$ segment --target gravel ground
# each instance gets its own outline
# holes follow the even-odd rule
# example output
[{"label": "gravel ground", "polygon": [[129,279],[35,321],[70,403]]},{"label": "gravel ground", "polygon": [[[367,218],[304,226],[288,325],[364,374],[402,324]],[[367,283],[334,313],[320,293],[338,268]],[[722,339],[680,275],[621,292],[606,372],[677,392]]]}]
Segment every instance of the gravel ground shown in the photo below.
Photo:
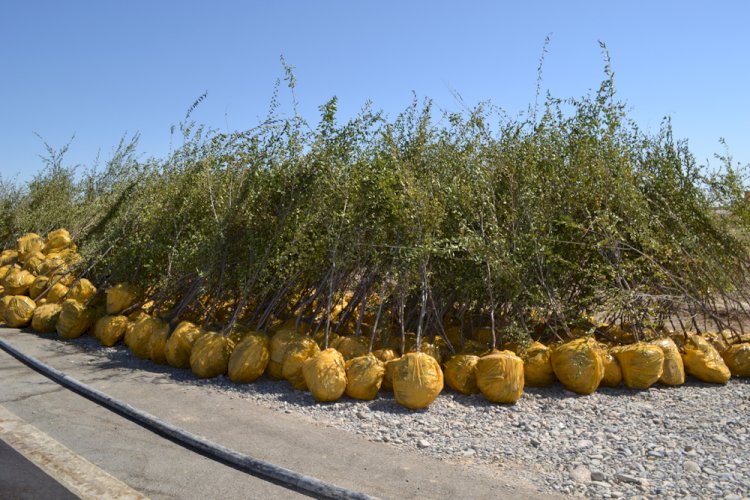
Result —
[{"label": "gravel ground", "polygon": [[501,467],[507,461],[523,464],[540,490],[571,495],[609,498],[628,497],[663,498],[715,498],[738,499],[750,497],[750,379],[733,379],[725,386],[705,384],[691,379],[682,387],[655,386],[646,391],[603,388],[591,396],[579,396],[557,385],[546,388],[528,388],[516,405],[489,404],[481,395],[464,396],[447,388],[427,410],[408,411],[395,403],[391,393],[383,391],[374,401],[364,402],[343,398],[336,403],[318,404],[308,392],[294,391],[288,383],[263,378],[252,384],[234,385],[225,377],[197,381],[188,370],[179,370],[136,359],[125,347],[101,348],[92,337],[84,337],[74,342],[82,349],[97,354],[108,367],[149,370],[178,382],[198,385],[280,411],[300,415],[320,423],[394,446],[415,449],[443,460],[485,464]]}]

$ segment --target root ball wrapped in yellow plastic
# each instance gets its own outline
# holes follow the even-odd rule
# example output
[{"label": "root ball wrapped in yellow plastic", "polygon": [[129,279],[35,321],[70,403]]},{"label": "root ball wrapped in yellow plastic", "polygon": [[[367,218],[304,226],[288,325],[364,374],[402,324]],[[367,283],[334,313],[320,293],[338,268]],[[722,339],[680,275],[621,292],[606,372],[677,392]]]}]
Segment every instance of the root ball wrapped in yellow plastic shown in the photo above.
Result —
[{"label": "root ball wrapped in yellow plastic", "polygon": [[5,322],[9,327],[20,328],[27,326],[31,322],[36,306],[35,302],[30,298],[26,296],[13,296],[5,308],[4,314]]},{"label": "root ball wrapped in yellow plastic", "polygon": [[11,269],[5,276],[2,281],[3,286],[7,295],[27,295],[29,288],[36,278],[34,275],[27,271],[22,269]]},{"label": "root ball wrapped in yellow plastic", "polygon": [[56,230],[50,231],[47,235],[47,241],[44,249],[46,253],[54,252],[62,250],[68,247],[72,242],[72,238],[69,232],[64,227]]},{"label": "root ball wrapped in yellow plastic", "polygon": [[56,330],[56,325],[63,306],[56,304],[45,304],[43,305],[39,305],[34,311],[31,324],[33,330],[39,333],[54,333]]},{"label": "root ball wrapped in yellow plastic", "polygon": [[297,334],[294,330],[288,329],[284,329],[276,332],[272,337],[270,341],[269,356],[269,362],[267,370],[270,377],[276,379],[282,379],[283,375],[282,371],[285,352],[290,343],[299,338],[304,338],[304,336]]},{"label": "root ball wrapped in yellow plastic", "polygon": [[303,336],[290,342],[285,352],[282,367],[282,376],[291,383],[294,388],[298,390],[305,390],[307,387],[302,370],[304,363],[310,358],[317,354],[320,350],[319,346],[312,338]]},{"label": "root ball wrapped in yellow plastic", "polygon": [[371,400],[375,398],[381,386],[385,370],[384,364],[372,354],[368,354],[348,360],[345,365],[347,382],[346,391],[347,396],[355,399],[366,400]]},{"label": "root ball wrapped in yellow plastic", "polygon": [[96,295],[97,291],[96,287],[86,278],[82,278],[73,284],[69,289],[66,298],[76,300],[81,303],[85,304]]},{"label": "root ball wrapped in yellow plastic", "polygon": [[228,364],[235,344],[227,337],[216,332],[206,332],[197,339],[193,345],[190,358],[190,364],[192,372],[200,378],[211,378],[226,374],[228,369]]},{"label": "root ball wrapped in yellow plastic", "polygon": [[45,245],[44,239],[36,233],[28,233],[17,240],[17,244],[18,260],[23,263],[32,254],[36,252],[42,252]]},{"label": "root ball wrapped in yellow plastic", "polygon": [[528,348],[522,358],[524,361],[524,384],[531,387],[541,387],[551,385],[556,379],[551,361],[552,351],[550,348],[539,342],[535,341]]},{"label": "root ball wrapped in yellow plastic", "polygon": [[671,338],[666,337],[652,341],[652,344],[658,346],[664,354],[663,373],[659,380],[660,383],[668,385],[680,385],[684,384],[685,378],[685,372],[683,360],[678,348]]},{"label": "root ball wrapped in yellow plastic", "polygon": [[165,347],[165,355],[167,363],[172,366],[178,368],[190,368],[190,355],[195,341],[205,332],[196,325],[188,321],[182,321],[177,325],[172,333],[167,340]]},{"label": "root ball wrapped in yellow plastic", "polygon": [[71,299],[63,301],[61,312],[56,325],[56,330],[61,338],[70,339],[77,338],[81,336],[92,326],[95,319],[93,310],[86,307],[78,301]]},{"label": "root ball wrapped in yellow plastic", "polygon": [[142,359],[149,359],[151,355],[151,351],[150,338],[153,333],[160,330],[169,329],[168,325],[158,319],[145,314],[141,314],[128,326],[124,337],[124,341],[134,355]]},{"label": "root ball wrapped in yellow plastic", "polygon": [[600,352],[600,356],[602,360],[604,373],[601,384],[606,387],[617,387],[622,383],[623,377],[622,370],[620,364],[613,354],[608,350],[607,346],[602,345]]},{"label": "root ball wrapped in yellow plastic", "polygon": [[555,347],[552,352],[551,362],[556,376],[565,387],[574,392],[586,395],[596,391],[604,375],[603,363],[596,342],[590,338],[580,338]]},{"label": "root ball wrapped in yellow plastic", "polygon": [[477,363],[476,370],[477,384],[484,397],[491,402],[513,404],[523,395],[524,381],[524,368],[522,359],[510,351],[496,351],[480,358]]},{"label": "root ball wrapped in yellow plastic", "polygon": [[136,303],[138,296],[135,286],[121,283],[111,287],[106,290],[106,306],[108,315],[117,315],[124,311]]},{"label": "root ball wrapped in yellow plastic", "polygon": [[96,321],[94,328],[94,335],[99,341],[102,346],[111,347],[118,343],[124,336],[130,323],[127,317],[123,316],[104,316]]},{"label": "root ball wrapped in yellow plastic", "polygon": [[721,355],[732,375],[739,377],[750,377],[750,344],[746,343],[739,343],[731,346],[721,352]]},{"label": "root ball wrapped in yellow plastic", "polygon": [[643,342],[633,344],[616,348],[612,350],[612,354],[617,358],[621,368],[625,385],[631,389],[646,389],[658,381],[662,375],[664,359],[664,354],[660,347],[655,345]]},{"label": "root ball wrapped in yellow plastic", "polygon": [[396,361],[391,361],[394,365],[395,370],[393,374],[393,388],[396,401],[403,406],[410,409],[420,409],[429,406],[440,393],[444,386],[443,374],[439,364],[435,358],[427,354],[419,352],[406,354]]},{"label": "root ball wrapped in yellow plastic", "polygon": [[468,395],[479,392],[476,377],[476,367],[479,357],[475,355],[467,354],[457,354],[450,358],[445,364],[444,374],[447,385],[458,392]]},{"label": "root ball wrapped in yellow plastic", "polygon": [[686,340],[684,346],[683,362],[687,373],[700,380],[709,383],[726,384],[731,377],[731,373],[721,356],[714,346],[705,339],[698,335],[690,334]]},{"label": "root ball wrapped in yellow plastic", "polygon": [[318,353],[306,361],[303,367],[302,373],[306,384],[315,399],[321,402],[329,402],[338,400],[345,392],[347,383],[345,366],[345,362],[341,353],[335,349],[329,348]]},{"label": "root ball wrapped in yellow plastic", "polygon": [[266,369],[269,359],[269,339],[263,334],[254,332],[244,336],[244,337],[236,346],[230,358],[228,368],[228,375],[231,381],[235,383],[247,383],[252,382],[262,376]]}]

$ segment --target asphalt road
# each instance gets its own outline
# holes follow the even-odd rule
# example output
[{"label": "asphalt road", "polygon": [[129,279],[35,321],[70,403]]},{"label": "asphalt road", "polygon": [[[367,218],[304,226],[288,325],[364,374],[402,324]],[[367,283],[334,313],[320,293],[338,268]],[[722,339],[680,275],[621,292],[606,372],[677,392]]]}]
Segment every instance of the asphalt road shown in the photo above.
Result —
[{"label": "asphalt road", "polygon": [[[491,468],[442,462],[414,452],[406,452],[294,416],[270,410],[201,386],[176,382],[163,370],[146,361],[137,369],[109,364],[99,353],[84,348],[79,344],[0,327],[0,336],[24,352],[79,380],[175,425],[235,450],[326,481],[382,498],[543,498],[530,485],[499,477]],[[218,463],[179,446],[59,386],[0,350],[0,406],[138,492],[153,499],[262,498],[301,498],[297,493]]]}]

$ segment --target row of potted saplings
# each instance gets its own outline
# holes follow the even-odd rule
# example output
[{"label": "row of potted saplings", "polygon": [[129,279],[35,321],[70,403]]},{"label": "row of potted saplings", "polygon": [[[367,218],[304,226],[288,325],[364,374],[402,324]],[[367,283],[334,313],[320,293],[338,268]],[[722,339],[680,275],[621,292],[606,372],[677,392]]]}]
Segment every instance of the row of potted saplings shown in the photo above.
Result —
[{"label": "row of potted saplings", "polygon": [[389,347],[369,352],[369,342],[355,336],[333,337],[329,349],[322,349],[312,337],[296,332],[293,320],[278,326],[271,338],[260,332],[246,331],[227,336],[202,329],[183,320],[170,333],[170,325],[139,310],[126,316],[121,313],[134,307],[139,295],[126,283],[107,288],[105,305],[94,306],[98,289],[86,279],[74,279],[66,269],[80,259],[66,230],[57,230],[43,238],[31,233],[19,239],[17,249],[0,253],[0,317],[11,327],[30,327],[40,333],[57,332],[61,338],[72,339],[90,331],[106,347],[123,341],[136,356],[182,368],[190,368],[198,377],[207,378],[226,375],[235,383],[250,383],[266,373],[271,378],[288,380],[297,390],[309,390],[317,401],[335,401],[345,394],[356,399],[373,400],[381,388],[393,390],[397,403],[414,410],[431,404],[444,387],[444,381],[456,391],[466,394],[481,392],[490,402],[513,403],[521,397],[524,386],[545,386],[558,380],[567,388],[579,394],[591,394],[601,385],[613,387],[623,383],[632,389],[645,389],[656,383],[679,385],[685,382],[685,372],[703,381],[724,384],[732,375],[750,377],[750,343],[729,344],[718,334],[706,337],[693,334],[611,347],[588,337],[553,346],[535,342],[525,349],[491,351],[481,355],[466,353],[454,355],[441,366],[440,350],[434,345],[423,343],[419,352],[408,352],[401,356]]}]

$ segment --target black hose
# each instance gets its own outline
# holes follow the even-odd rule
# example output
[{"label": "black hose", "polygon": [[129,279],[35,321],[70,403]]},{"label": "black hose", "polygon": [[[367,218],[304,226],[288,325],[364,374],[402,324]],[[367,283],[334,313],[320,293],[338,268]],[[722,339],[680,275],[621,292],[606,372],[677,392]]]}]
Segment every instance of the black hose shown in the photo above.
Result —
[{"label": "black hose", "polygon": [[57,383],[90,400],[182,446],[221,463],[284,487],[316,498],[337,499],[373,499],[374,497],[325,482],[320,480],[235,451],[174,426],[152,415],[93,388],[38,360],[23,353],[0,337],[0,348],[24,364]]}]

